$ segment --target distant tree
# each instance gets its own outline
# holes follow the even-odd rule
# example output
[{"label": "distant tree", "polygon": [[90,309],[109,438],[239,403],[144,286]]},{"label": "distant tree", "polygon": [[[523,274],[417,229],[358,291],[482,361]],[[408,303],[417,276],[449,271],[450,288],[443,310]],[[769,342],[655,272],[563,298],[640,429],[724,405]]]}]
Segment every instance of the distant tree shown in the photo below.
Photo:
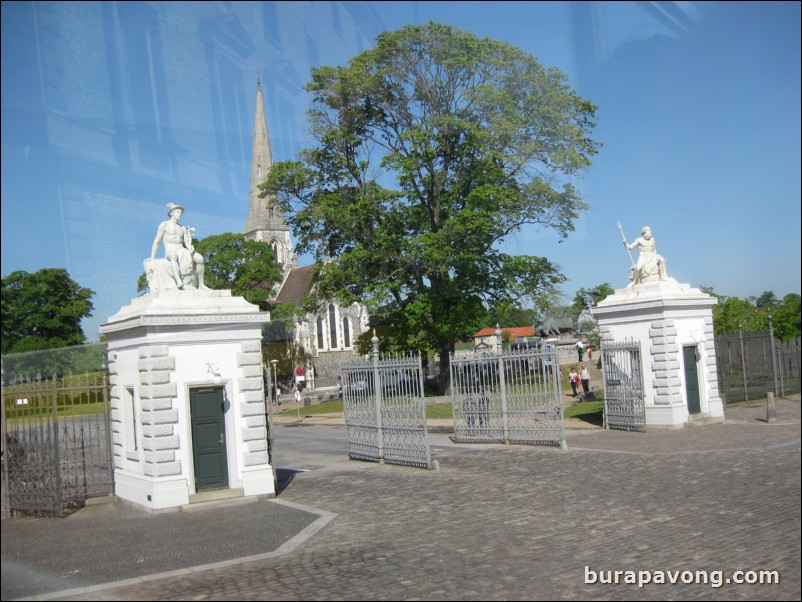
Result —
[{"label": "distant tree", "polygon": [[764,291],[755,301],[755,306],[759,308],[768,307],[772,307],[780,304],[780,303],[773,291]]},{"label": "distant tree", "polygon": [[775,333],[781,340],[786,341],[793,340],[799,338],[802,332],[800,304],[802,297],[798,294],[788,294],[783,297],[782,303],[771,308],[773,325]]},{"label": "distant tree", "polygon": [[501,328],[510,327],[533,326],[536,319],[536,310],[533,308],[522,308],[517,304],[510,300],[501,300],[491,305],[488,311],[488,316],[484,326],[495,326],[497,323]]},{"label": "distant tree", "polygon": [[[230,289],[234,295],[242,296],[248,301],[257,305],[265,312],[268,307],[268,297],[273,287],[281,278],[280,270],[271,247],[266,243],[248,240],[242,234],[225,233],[208,236],[194,242],[195,249],[205,260],[204,282],[209,288],[219,290]],[[149,291],[146,277],[143,273],[139,278],[137,285],[139,294]]]},{"label": "distant tree", "polygon": [[590,300],[594,305],[606,298],[606,297],[615,293],[615,289],[609,283],[605,282],[591,289],[581,288],[576,292],[569,310],[570,314],[574,319],[577,319]]},{"label": "distant tree", "polygon": [[800,294],[787,294],[782,300],[778,299],[773,291],[765,291],[760,296],[743,299],[735,297],[728,297],[717,293],[710,287],[700,286],[702,291],[717,298],[718,302],[713,308],[714,333],[720,334],[742,330],[746,332],[768,330],[769,326],[769,315],[771,315],[773,328],[776,336],[785,341],[800,337]]},{"label": "distant tree", "polygon": [[553,295],[564,277],[545,257],[506,255],[499,244],[526,224],[555,229],[562,237],[574,230],[574,221],[586,206],[570,180],[588,167],[599,145],[590,138],[596,107],[579,97],[566,83],[566,76],[556,68],[545,69],[535,58],[508,44],[478,37],[450,26],[433,23],[381,34],[375,47],[357,56],[346,66],[316,68],[307,89],[315,96],[309,119],[316,146],[301,152],[301,160],[273,165],[262,195],[278,195],[288,220],[298,234],[298,251],[312,253],[325,264],[316,281],[315,300],[365,301],[383,324],[399,329],[402,338],[438,351],[442,387],[447,378],[450,353],[467,326],[486,314],[486,306],[502,300],[534,304]]},{"label": "distant tree", "polygon": [[33,273],[16,271],[2,278],[2,354],[57,348],[83,344],[86,340],[81,325],[81,319],[91,316],[94,307],[91,300],[95,292],[76,283],[64,269],[46,268]]},{"label": "distant tree", "polygon": [[761,321],[754,305],[748,300],[742,299],[735,297],[719,297],[719,303],[713,306],[713,313],[714,333],[719,334],[729,332],[735,332],[739,330],[752,331],[761,329]]}]

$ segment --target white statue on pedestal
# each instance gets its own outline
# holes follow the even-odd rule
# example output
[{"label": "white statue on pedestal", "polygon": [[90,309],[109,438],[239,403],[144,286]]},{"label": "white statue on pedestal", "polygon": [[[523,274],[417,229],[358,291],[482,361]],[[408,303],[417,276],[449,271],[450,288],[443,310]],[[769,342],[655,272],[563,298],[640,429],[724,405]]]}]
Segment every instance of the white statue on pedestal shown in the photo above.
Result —
[{"label": "white statue on pedestal", "polygon": [[[192,235],[194,228],[183,227],[179,222],[185,207],[168,202],[167,206],[170,219],[160,224],[153,244],[150,258],[143,261],[149,287],[151,292],[174,289],[187,290],[199,289],[208,290],[204,283],[204,258],[193,250]],[[163,242],[165,250],[165,259],[155,259],[159,244]]]},{"label": "white statue on pedestal", "polygon": [[628,244],[625,237],[623,243],[628,250],[638,247],[639,255],[637,263],[634,263],[630,271],[630,283],[627,287],[632,287],[639,284],[668,280],[665,265],[665,259],[656,252],[656,241],[652,236],[649,226],[644,226],[641,232],[642,236],[637,238],[634,242]]}]

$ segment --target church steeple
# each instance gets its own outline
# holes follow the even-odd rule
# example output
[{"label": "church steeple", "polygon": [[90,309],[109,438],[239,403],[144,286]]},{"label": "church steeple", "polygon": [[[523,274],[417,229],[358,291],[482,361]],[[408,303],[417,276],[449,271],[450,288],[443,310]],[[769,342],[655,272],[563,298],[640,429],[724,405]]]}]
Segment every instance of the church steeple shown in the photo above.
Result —
[{"label": "church steeple", "polygon": [[278,262],[287,265],[293,258],[289,227],[275,197],[259,198],[259,185],[264,182],[273,164],[273,160],[263,103],[260,79],[257,75],[257,91],[253,137],[250,186],[249,193],[249,211],[244,230],[245,238],[268,243],[273,247]]}]

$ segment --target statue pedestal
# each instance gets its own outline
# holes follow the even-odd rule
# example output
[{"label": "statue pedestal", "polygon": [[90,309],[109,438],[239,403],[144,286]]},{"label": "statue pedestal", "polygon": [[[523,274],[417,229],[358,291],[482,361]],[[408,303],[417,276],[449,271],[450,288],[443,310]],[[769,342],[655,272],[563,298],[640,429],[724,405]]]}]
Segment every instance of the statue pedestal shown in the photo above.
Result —
[{"label": "statue pedestal", "polygon": [[264,401],[261,344],[261,326],[269,316],[240,297],[232,297],[230,291],[202,290],[173,290],[147,294],[135,299],[100,327],[100,332],[107,337],[111,386],[112,424],[116,495],[122,499],[151,511],[162,511],[188,504],[193,494],[215,489],[240,489],[243,495],[272,496],[276,494],[274,468],[269,464],[266,409]]},{"label": "statue pedestal", "polygon": [[689,285],[677,283],[673,278],[616,290],[615,294],[607,297],[594,308],[593,313],[597,320],[603,348],[605,342],[631,340],[640,341],[646,427],[676,428],[684,426],[696,418],[708,418],[714,421],[724,421],[723,404],[719,395],[713,327],[712,308],[717,299]]}]

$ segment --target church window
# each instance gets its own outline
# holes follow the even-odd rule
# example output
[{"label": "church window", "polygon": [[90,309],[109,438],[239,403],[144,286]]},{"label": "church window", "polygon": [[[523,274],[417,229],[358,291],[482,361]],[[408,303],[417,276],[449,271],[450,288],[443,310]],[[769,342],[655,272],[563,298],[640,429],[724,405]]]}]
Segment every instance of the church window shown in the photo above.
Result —
[{"label": "church window", "polygon": [[343,318],[343,347],[348,349],[351,345],[350,338],[350,324],[348,318]]},{"label": "church window", "polygon": [[334,305],[330,303],[329,308],[330,341],[331,349],[335,349],[338,348],[337,332],[337,328],[336,309]]},{"label": "church window", "polygon": [[325,349],[324,342],[324,327],[322,318],[318,318],[317,323],[317,347],[319,351]]}]

